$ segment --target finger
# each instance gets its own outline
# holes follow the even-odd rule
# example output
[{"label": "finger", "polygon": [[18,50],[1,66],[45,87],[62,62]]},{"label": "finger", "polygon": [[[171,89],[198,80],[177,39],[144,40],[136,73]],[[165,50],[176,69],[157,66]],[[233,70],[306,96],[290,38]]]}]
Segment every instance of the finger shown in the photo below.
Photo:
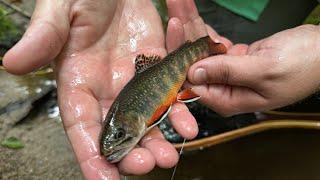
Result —
[{"label": "finger", "polygon": [[178,161],[179,157],[177,152],[173,145],[171,144],[167,141],[163,139],[154,139],[149,141],[144,144],[145,148],[149,149],[150,151],[153,155],[156,161],[157,166],[158,166],[161,168],[172,168]]},{"label": "finger", "polygon": [[176,164],[178,160],[178,156],[177,152],[173,146],[168,142],[164,138],[162,134],[159,129],[156,127],[151,130],[141,139],[140,144],[142,148],[136,148],[126,155],[123,160],[119,163],[118,168],[119,166],[119,171],[123,174],[133,174],[138,175],[145,174],[152,170],[156,164],[162,168],[171,168]]},{"label": "finger", "polygon": [[219,43],[219,42],[224,44],[227,48],[228,49],[230,49],[232,46],[232,42],[228,39],[224,37],[220,36],[219,35],[212,27],[206,24],[206,26],[205,24],[208,34],[213,41],[217,43]]},{"label": "finger", "polygon": [[248,45],[244,44],[237,44],[233,46],[232,45],[229,49],[228,47],[228,51],[227,53],[228,55],[241,56],[246,55],[248,51]]},{"label": "finger", "polygon": [[166,46],[169,53],[178,48],[185,42],[184,35],[183,25],[182,24],[178,18],[171,18],[168,23],[168,25],[166,37]]},{"label": "finger", "polygon": [[83,161],[80,165],[83,174],[86,178],[87,179],[119,179],[120,177],[117,167],[115,165],[107,163],[105,159],[105,157],[97,156],[93,157],[91,157],[91,158],[85,161]]},{"label": "finger", "polygon": [[86,178],[90,179],[98,177],[105,178],[118,178],[119,175],[115,166],[107,162],[104,157],[101,156],[99,150],[99,145],[98,140],[101,129],[101,112],[99,104],[92,94],[87,91],[82,90],[74,88],[69,89],[61,86],[58,89],[58,94],[59,106],[61,110],[61,114],[66,132],[70,141],[74,151],[83,173]]},{"label": "finger", "polygon": [[188,74],[188,80],[193,84],[201,84],[205,83],[214,84],[227,84],[231,85],[251,87],[255,87],[259,88],[258,85],[268,76],[268,72],[272,71],[271,62],[267,60],[262,57],[254,56],[238,56],[222,55],[217,56],[213,56],[202,60],[196,63],[190,67]]},{"label": "finger", "polygon": [[145,135],[144,136],[140,141],[140,144],[143,146],[147,141],[155,139],[165,139],[165,138],[158,127],[155,127],[153,128]]},{"label": "finger", "polygon": [[261,44],[263,44],[265,40],[266,39],[262,39],[262,40],[257,41],[249,45],[251,46],[248,47],[247,54],[249,55],[253,54],[253,53],[258,51],[261,47]]},{"label": "finger", "polygon": [[151,140],[156,139],[164,139],[163,135],[157,127],[156,127],[152,129],[140,140],[139,144],[144,148],[137,148],[133,150],[127,155],[125,157],[119,164],[118,167],[119,167],[119,171],[123,174],[133,174],[138,175],[147,173],[153,169],[156,163],[156,158],[153,154],[149,149],[145,148],[145,143]]},{"label": "finger", "polygon": [[151,152],[148,149],[144,148],[136,148],[131,151],[119,162],[118,167],[121,174],[129,175],[133,174],[134,175],[142,175],[147,173],[152,170],[155,166],[155,158]]},{"label": "finger", "polygon": [[182,24],[184,24],[191,20],[195,19],[195,18],[199,17],[199,15],[195,4],[193,0],[167,0],[167,4],[169,17],[176,17],[181,20]]},{"label": "finger", "polygon": [[195,138],[198,133],[198,127],[197,123],[195,119],[185,104],[181,103],[175,103],[172,108],[172,110],[169,114],[169,118],[172,125],[179,134],[183,137],[187,139],[191,139]]},{"label": "finger", "polygon": [[47,64],[56,57],[62,48],[67,39],[68,35],[69,27],[69,15],[70,3],[63,1],[59,2],[48,0],[43,0],[41,1],[37,1],[36,7],[32,17],[31,23],[29,27],[20,41],[12,48],[5,54],[3,61],[5,68],[11,73],[18,74],[22,74],[30,72],[42,66]]},{"label": "finger", "polygon": [[193,0],[167,0],[168,11],[169,17],[175,17],[179,19],[182,23],[184,28],[185,35],[185,39],[193,41],[199,38],[207,35],[205,24],[202,19],[199,15],[195,4]]},{"label": "finger", "polygon": [[258,111],[262,110],[262,108],[266,106],[267,100],[262,96],[249,88],[215,84],[211,85],[195,85],[187,84],[186,86],[193,89],[191,90],[201,96],[200,102],[206,104],[210,108],[221,115],[225,116],[229,116],[242,113]]},{"label": "finger", "polygon": [[158,128],[154,128],[140,141],[141,146],[149,150],[152,154],[155,159],[157,166],[161,167],[162,168],[170,168],[174,166],[178,161],[179,157],[177,152],[173,145],[167,141],[165,139],[162,134]]}]

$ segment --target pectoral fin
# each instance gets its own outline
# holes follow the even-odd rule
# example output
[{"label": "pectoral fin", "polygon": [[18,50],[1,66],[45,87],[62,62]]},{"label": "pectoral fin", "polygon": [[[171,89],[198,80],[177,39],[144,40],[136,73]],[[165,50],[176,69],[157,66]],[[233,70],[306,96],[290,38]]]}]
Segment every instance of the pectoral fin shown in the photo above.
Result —
[{"label": "pectoral fin", "polygon": [[148,126],[147,131],[148,131],[159,124],[162,120],[164,120],[167,115],[168,115],[171,110],[171,106],[160,106],[156,111],[152,117],[147,123],[147,128]]},{"label": "pectoral fin", "polygon": [[155,55],[151,56],[145,56],[144,54],[140,54],[136,57],[135,61],[135,65],[136,73],[138,73],[142,72],[152,66],[156,64],[161,61],[161,60],[160,56]]},{"label": "pectoral fin", "polygon": [[189,89],[185,89],[178,93],[177,97],[177,101],[180,102],[187,103],[195,101],[201,98],[200,97],[200,96],[195,93],[190,89],[192,88],[187,88]]}]

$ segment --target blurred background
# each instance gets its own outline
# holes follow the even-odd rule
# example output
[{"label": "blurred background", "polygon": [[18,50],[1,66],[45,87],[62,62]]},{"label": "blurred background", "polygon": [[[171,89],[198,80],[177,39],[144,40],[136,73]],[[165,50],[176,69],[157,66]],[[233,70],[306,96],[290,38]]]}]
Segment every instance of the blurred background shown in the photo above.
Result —
[{"label": "blurred background", "polygon": [[[200,132],[196,140],[186,143],[173,179],[190,179],[194,180],[209,179],[223,180],[236,179],[293,179],[306,179],[315,180],[320,179],[318,168],[320,164],[320,133],[317,123],[320,119],[320,94],[315,94],[305,100],[294,105],[271,111],[241,115],[228,118],[222,118],[214,112],[197,103],[189,104],[189,108],[196,117],[200,128]],[[50,66],[24,76],[14,76],[7,73],[1,68],[0,75],[0,179],[83,179],[83,178],[63,129],[56,100],[55,83]],[[222,0],[196,0],[201,17],[219,33],[236,43],[250,43],[280,31],[306,23],[319,23],[320,9],[316,0],[274,0],[266,1],[254,14],[250,13],[250,9],[245,9],[241,12],[236,11],[244,6],[226,6]],[[35,0],[0,0],[0,59],[7,50],[19,40],[28,24],[35,4]],[[133,177],[121,177],[125,179],[170,179],[174,169],[161,169],[157,168],[145,176]],[[181,147],[182,138],[175,133],[168,122],[164,122],[160,126],[167,139],[176,144],[177,148]],[[167,20],[165,1],[161,0],[153,0],[163,20],[165,27]],[[267,122],[284,121],[288,123],[274,129],[269,127]],[[254,134],[256,125],[260,125],[264,131]],[[294,121],[296,126],[291,126]]]}]

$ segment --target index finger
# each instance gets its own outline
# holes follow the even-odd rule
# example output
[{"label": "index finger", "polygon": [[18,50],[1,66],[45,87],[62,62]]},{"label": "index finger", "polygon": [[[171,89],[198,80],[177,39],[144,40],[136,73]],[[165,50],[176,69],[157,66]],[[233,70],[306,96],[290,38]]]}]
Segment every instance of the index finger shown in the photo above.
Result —
[{"label": "index finger", "polygon": [[201,17],[199,15],[195,4],[193,0],[167,0],[167,2],[169,17],[171,18],[175,17],[179,19],[183,25],[185,37],[185,40],[189,40],[193,41],[201,37],[208,35],[207,31],[206,30],[205,24]]},{"label": "index finger", "polygon": [[200,16],[199,15],[195,4],[193,0],[167,0],[167,4],[169,17],[176,17],[180,19],[183,24],[184,24],[191,20],[195,19]]}]

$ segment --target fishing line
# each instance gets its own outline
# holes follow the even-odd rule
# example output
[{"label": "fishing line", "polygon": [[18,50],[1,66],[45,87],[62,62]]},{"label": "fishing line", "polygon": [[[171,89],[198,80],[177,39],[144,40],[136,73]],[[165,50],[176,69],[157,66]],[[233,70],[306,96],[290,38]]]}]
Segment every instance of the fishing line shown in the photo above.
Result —
[{"label": "fishing line", "polygon": [[171,175],[171,180],[173,180],[175,175],[178,164],[180,160],[181,155],[183,151],[184,146],[186,141],[186,138],[184,138],[184,140],[182,144],[182,146],[179,153],[179,160],[177,164],[175,165],[172,176]]}]

